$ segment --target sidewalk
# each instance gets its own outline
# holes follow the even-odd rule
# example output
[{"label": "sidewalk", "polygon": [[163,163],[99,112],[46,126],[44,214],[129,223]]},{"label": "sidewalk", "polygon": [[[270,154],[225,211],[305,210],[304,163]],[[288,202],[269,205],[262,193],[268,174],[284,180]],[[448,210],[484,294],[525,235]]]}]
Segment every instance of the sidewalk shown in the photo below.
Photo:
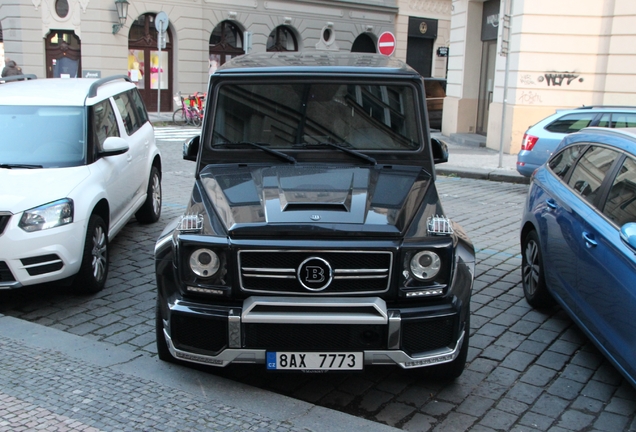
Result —
[{"label": "sidewalk", "polygon": [[[521,175],[515,170],[517,155],[503,154],[500,167],[500,156],[499,152],[481,145],[485,143],[485,137],[474,134],[455,134],[451,137],[445,136],[438,132],[432,132],[431,136],[439,139],[447,144],[449,151],[449,162],[436,166],[436,172],[441,175],[462,177],[523,184],[529,184],[529,178]],[[157,126],[172,123],[172,113],[159,113],[149,113],[150,120]]]},{"label": "sidewalk", "polygon": [[364,430],[368,432],[393,431],[391,427],[228,380],[197,369],[168,364],[148,355],[130,351],[105,343],[0,314],[0,351],[0,432],[37,430],[58,431],[177,431],[321,431]]}]

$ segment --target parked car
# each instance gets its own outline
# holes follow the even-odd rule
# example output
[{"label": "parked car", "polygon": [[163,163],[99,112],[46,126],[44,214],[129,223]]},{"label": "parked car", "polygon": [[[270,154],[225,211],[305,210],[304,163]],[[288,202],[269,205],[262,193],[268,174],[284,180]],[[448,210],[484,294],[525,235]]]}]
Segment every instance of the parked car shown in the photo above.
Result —
[{"label": "parked car", "polygon": [[636,325],[633,319],[636,307],[636,129],[610,129],[590,128],[567,136],[547,163],[538,169],[532,178],[521,225],[522,274],[524,294],[529,304],[536,307],[548,305],[556,300],[630,383],[636,387]]},{"label": "parked car", "polygon": [[99,79],[40,79],[8,80],[0,86],[0,215],[0,290],[54,281],[72,282],[79,291],[96,292],[104,287],[108,275],[109,242],[134,215],[142,223],[157,222],[161,212],[161,159],[145,106],[134,84],[124,76]]},{"label": "parked car", "polygon": [[474,248],[461,227],[445,216],[435,182],[435,163],[448,160],[444,144],[428,135],[423,82],[419,74],[402,62],[375,53],[251,53],[224,64],[210,78],[202,134],[185,143],[184,159],[196,161],[194,188],[185,213],[164,230],[155,247],[156,279],[158,287],[156,318],[157,351],[160,359],[223,366],[233,363],[257,363],[269,370],[309,371],[360,370],[371,365],[396,365],[408,369],[432,366],[438,376],[457,377],[463,372],[469,343],[470,300],[474,274]]},{"label": "parked car", "polygon": [[440,78],[428,78],[423,78],[425,87],[427,108],[429,120],[430,128],[433,129],[441,130],[442,126],[443,103],[446,96],[446,88],[447,80]]},{"label": "parked car", "polygon": [[584,106],[579,108],[566,110],[559,110],[554,114],[542,120],[528,129],[524,135],[521,150],[518,154],[516,168],[519,173],[527,177],[531,176],[535,169],[545,163],[561,141],[566,135],[580,130],[587,127],[627,128],[636,127],[636,107],[600,106]]}]

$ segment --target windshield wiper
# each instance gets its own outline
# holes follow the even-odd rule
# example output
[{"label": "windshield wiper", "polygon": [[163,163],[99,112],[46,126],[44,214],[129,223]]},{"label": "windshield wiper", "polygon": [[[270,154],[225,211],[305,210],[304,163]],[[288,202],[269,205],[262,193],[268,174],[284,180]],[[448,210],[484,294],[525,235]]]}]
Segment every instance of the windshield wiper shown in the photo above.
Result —
[{"label": "windshield wiper", "polygon": [[345,146],[342,144],[333,143],[329,142],[316,142],[318,143],[296,144],[295,143],[294,147],[299,147],[322,146],[327,146],[335,148],[366,161],[373,165],[377,165],[377,161],[372,157],[360,152]]},{"label": "windshield wiper", "polygon": [[28,164],[8,164],[0,163],[0,168],[9,169],[17,168],[30,169],[39,168],[43,168],[43,166],[42,165]]},{"label": "windshield wiper", "polygon": [[231,146],[248,145],[262,150],[266,152],[276,156],[286,161],[294,164],[297,162],[295,158],[284,153],[267,147],[262,143],[253,142],[247,141],[243,141],[239,142],[230,142],[218,143],[212,144],[212,147],[227,146]]}]

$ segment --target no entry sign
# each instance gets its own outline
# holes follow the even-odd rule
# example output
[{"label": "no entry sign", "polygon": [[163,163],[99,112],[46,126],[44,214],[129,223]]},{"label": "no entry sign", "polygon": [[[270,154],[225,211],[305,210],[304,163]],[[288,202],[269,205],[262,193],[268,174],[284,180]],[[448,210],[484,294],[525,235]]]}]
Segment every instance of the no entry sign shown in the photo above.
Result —
[{"label": "no entry sign", "polygon": [[390,32],[385,32],[380,35],[378,42],[378,52],[384,55],[389,56],[393,54],[395,50],[396,42],[395,36]]}]

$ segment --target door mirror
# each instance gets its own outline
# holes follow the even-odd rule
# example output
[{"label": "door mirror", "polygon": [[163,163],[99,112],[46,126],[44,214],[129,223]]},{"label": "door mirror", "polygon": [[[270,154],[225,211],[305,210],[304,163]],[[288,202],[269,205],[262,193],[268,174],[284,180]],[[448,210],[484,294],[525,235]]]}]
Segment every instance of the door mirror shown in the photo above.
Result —
[{"label": "door mirror", "polygon": [[196,161],[198,153],[200,140],[200,136],[198,135],[185,141],[183,145],[183,160]]},{"label": "door mirror", "polygon": [[622,226],[620,232],[620,237],[623,242],[635,252],[636,252],[636,223],[630,222]]},{"label": "door mirror", "polygon": [[431,144],[433,156],[433,160],[435,164],[448,162],[448,148],[446,143],[442,141],[437,138],[431,138]]},{"label": "door mirror", "polygon": [[100,155],[105,156],[112,156],[119,155],[125,153],[129,150],[129,146],[126,140],[120,137],[107,137],[102,147],[102,151],[100,151]]}]

